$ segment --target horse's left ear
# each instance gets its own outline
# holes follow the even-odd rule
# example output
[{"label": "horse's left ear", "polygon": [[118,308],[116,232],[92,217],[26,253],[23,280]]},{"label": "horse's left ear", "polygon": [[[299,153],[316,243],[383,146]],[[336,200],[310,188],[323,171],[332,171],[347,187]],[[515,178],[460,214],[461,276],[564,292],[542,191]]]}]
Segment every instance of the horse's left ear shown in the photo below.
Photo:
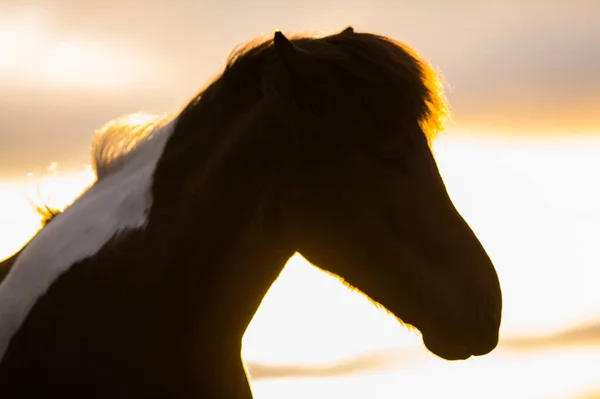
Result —
[{"label": "horse's left ear", "polygon": [[339,33],[342,34],[350,34],[355,33],[354,28],[351,26],[349,26],[343,30],[343,31]]},{"label": "horse's left ear", "polygon": [[287,39],[281,31],[277,30],[274,35],[274,46],[278,56],[283,63],[288,67],[293,67],[298,57],[298,53],[297,49],[292,42]]}]

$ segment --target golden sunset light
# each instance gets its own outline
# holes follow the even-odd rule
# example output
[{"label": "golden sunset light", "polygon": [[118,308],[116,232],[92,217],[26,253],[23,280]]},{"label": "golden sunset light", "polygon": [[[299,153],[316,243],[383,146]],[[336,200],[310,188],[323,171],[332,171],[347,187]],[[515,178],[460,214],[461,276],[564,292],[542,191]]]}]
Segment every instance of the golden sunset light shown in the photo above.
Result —
[{"label": "golden sunset light", "polygon": [[131,124],[146,120],[148,114],[175,111],[221,69],[230,50],[239,44],[276,29],[295,31],[334,31],[351,24],[358,30],[385,34],[411,45],[443,74],[454,122],[434,142],[434,155],[453,203],[483,244],[498,273],[504,295],[500,345],[488,355],[450,363],[427,351],[417,330],[409,328],[360,294],[296,253],[273,284],[245,334],[242,351],[255,399],[381,399],[404,398],[593,399],[600,390],[600,112],[600,27],[592,16],[600,14],[600,2],[520,2],[515,0],[480,2],[444,2],[307,0],[288,3],[265,0],[142,1],[130,0],[119,2],[48,0],[0,4],[0,205],[0,260],[11,256],[42,228],[35,204],[63,210],[96,180],[88,154],[94,131],[107,122],[131,113]]},{"label": "golden sunset light", "polygon": [[2,242],[0,246],[0,258],[3,259],[15,252],[30,239],[33,234],[41,227],[40,216],[35,210],[35,205],[47,205],[56,209],[62,209],[69,204],[88,186],[92,183],[95,177],[89,167],[82,167],[81,171],[70,173],[59,173],[54,163],[51,167],[39,174],[31,173],[22,180],[12,180],[0,182],[0,235]]},{"label": "golden sunset light", "polygon": [[35,83],[42,84],[61,85],[81,87],[92,86],[99,88],[109,85],[122,85],[135,81],[138,72],[134,72],[131,59],[116,49],[111,49],[94,42],[82,40],[75,35],[61,35],[49,22],[49,16],[37,7],[27,11],[11,14],[0,14],[0,79],[17,79],[31,85]]}]

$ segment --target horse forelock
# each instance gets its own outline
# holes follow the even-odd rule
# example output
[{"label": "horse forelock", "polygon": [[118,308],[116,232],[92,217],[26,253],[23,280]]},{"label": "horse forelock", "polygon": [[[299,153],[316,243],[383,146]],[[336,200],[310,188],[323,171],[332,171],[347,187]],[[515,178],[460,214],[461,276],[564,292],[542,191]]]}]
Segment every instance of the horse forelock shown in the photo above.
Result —
[{"label": "horse forelock", "polygon": [[98,180],[100,180],[120,169],[126,163],[129,156],[133,153],[145,142],[152,139],[156,133],[160,132],[162,127],[173,119],[173,114],[160,114],[134,113],[112,120],[96,131],[91,146],[92,167]]}]

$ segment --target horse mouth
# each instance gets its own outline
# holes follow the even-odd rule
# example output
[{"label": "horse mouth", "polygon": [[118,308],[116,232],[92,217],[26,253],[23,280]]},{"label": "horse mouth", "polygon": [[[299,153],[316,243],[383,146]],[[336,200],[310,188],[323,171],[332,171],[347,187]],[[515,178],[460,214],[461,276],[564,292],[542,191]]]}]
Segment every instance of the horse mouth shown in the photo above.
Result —
[{"label": "horse mouth", "polygon": [[469,358],[473,355],[466,347],[467,346],[459,344],[451,345],[446,345],[438,344],[436,340],[432,342],[428,340],[426,336],[423,336],[423,342],[426,348],[431,352],[437,356],[446,360],[452,361],[459,360],[465,360]]},{"label": "horse mouth", "polygon": [[461,360],[465,360],[473,356],[482,356],[487,354],[494,350],[498,343],[498,334],[491,334],[478,341],[472,340],[451,340],[425,334],[424,332],[423,337],[423,343],[428,350],[437,356],[450,361]]}]

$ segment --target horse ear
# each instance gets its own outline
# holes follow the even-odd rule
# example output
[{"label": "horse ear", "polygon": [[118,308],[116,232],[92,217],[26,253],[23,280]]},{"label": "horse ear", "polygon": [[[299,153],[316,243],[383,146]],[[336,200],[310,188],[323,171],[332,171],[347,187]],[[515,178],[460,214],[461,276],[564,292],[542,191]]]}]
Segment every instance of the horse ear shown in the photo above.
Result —
[{"label": "horse ear", "polygon": [[355,33],[354,28],[351,26],[349,26],[343,30],[340,34],[350,34]]},{"label": "horse ear", "polygon": [[277,54],[280,59],[288,66],[293,65],[293,61],[298,55],[297,49],[292,42],[287,39],[281,31],[277,30],[274,35],[274,46]]}]

